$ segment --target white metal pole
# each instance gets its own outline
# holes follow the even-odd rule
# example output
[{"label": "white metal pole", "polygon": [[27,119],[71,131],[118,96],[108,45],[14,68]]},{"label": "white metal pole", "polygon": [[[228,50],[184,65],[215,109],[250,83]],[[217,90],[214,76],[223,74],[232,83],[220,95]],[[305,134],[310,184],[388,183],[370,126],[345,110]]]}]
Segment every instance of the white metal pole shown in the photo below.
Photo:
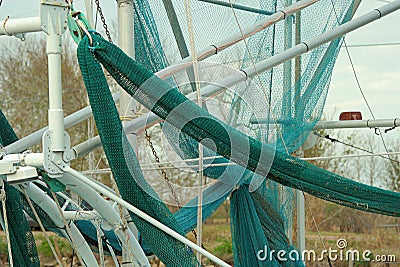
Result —
[{"label": "white metal pole", "polygon": [[[305,252],[305,200],[303,191],[299,190],[295,190],[296,194],[296,199],[297,221],[297,249],[298,251],[301,256],[304,250]],[[304,151],[301,147],[296,153],[298,157],[303,158],[304,156]]]},{"label": "white metal pole", "polygon": [[[299,190],[295,190],[296,194],[296,200],[297,222],[297,248],[300,254],[305,250],[305,200],[303,191]],[[295,88],[295,95],[300,95],[301,85],[300,80],[301,82],[301,55],[295,57],[295,78],[294,82]],[[298,12],[295,17],[295,45],[299,44],[301,40],[301,12]],[[301,147],[296,156],[304,157],[304,151]],[[297,115],[297,110],[293,113]],[[291,94],[288,96],[291,97]]]},{"label": "white metal pole", "polygon": [[315,130],[322,129],[333,129],[356,128],[369,128],[392,127],[399,127],[400,125],[400,118],[395,118],[393,119],[379,119],[363,120],[359,120],[337,121],[321,121],[316,124],[313,129]]},{"label": "white metal pole", "polygon": [[[135,54],[134,43],[134,11],[133,0],[117,0],[118,10],[118,43],[120,48],[130,57],[134,58]],[[123,123],[132,119],[135,115],[136,105],[136,101],[126,92],[119,86],[120,98],[120,117]],[[132,147],[136,154],[138,154],[137,141],[137,137],[136,132],[127,134],[127,138]],[[122,252],[123,262],[130,262],[130,252],[124,248]],[[128,226],[135,234],[136,238],[138,235],[137,230],[133,223],[129,223]],[[124,215],[129,213],[123,209]]]},{"label": "white metal pole", "polygon": [[[240,33],[235,34],[210,46],[210,47],[202,50],[196,53],[197,60],[201,61],[235,44],[268,27],[273,25],[278,22],[288,17],[302,9],[315,3],[320,0],[303,0],[283,9],[247,28],[246,28]],[[191,55],[175,64],[164,69],[156,73],[157,76],[163,79],[174,74],[178,72],[187,69],[193,65]]]},{"label": "white metal pole", "polygon": [[[280,21],[288,17],[302,9],[311,5],[319,1],[320,0],[305,0],[296,3],[279,11],[268,17],[258,22],[252,26],[245,29],[240,33],[235,34],[223,40],[217,42],[213,45],[196,53],[197,57],[197,60],[201,61],[241,41],[266,28],[271,26]],[[163,79],[172,75],[178,72],[186,69],[192,66],[192,60],[191,56],[183,59],[177,63],[162,70],[156,73],[157,76]]]},{"label": "white metal pole", "polygon": [[[120,48],[130,57],[134,58],[135,54],[134,45],[134,13],[133,0],[117,0],[118,8],[118,43]],[[136,105],[136,101],[126,92],[120,87],[120,112],[121,120],[124,122],[131,120],[135,115]],[[130,135],[129,134],[128,139],[137,154],[137,140],[136,133],[134,133]]]},{"label": "white metal pole", "polygon": [[12,35],[31,32],[35,32],[42,31],[41,23],[40,21],[40,17],[28,17],[30,18],[10,19],[6,18],[5,20],[0,21],[0,35]]},{"label": "white metal pole", "polygon": [[312,157],[304,158],[300,158],[300,159],[308,161],[321,160],[338,159],[347,158],[351,158],[370,157],[380,156],[399,155],[400,153],[400,152],[389,152],[387,153],[376,153],[364,154],[348,155],[330,156]]},{"label": "white metal pole", "polygon": [[297,251],[298,249],[300,255],[302,255],[303,251],[305,251],[305,201],[303,191],[299,190],[296,190],[296,199],[297,219]]},{"label": "white metal pole", "polygon": [[[285,113],[285,115],[291,117],[292,112],[290,108],[291,97],[291,93],[292,87],[292,60],[289,60],[283,63],[283,82],[282,95],[285,99],[282,100],[282,109]],[[293,45],[293,24],[294,16],[288,16],[284,21],[284,50],[290,49]],[[284,194],[280,198],[284,204],[287,200],[286,190],[290,190],[290,188],[288,189],[284,186],[279,184],[277,187],[281,194]],[[292,225],[291,223],[286,231],[290,244],[292,241]],[[285,6],[289,6],[292,4],[292,0],[285,0]],[[282,134],[284,134],[286,130],[286,127],[282,127]],[[272,113],[272,109],[269,105],[269,112]],[[271,99],[268,99],[269,103],[271,103]],[[268,114],[268,118],[272,115]],[[272,90],[272,88],[269,89]]]},{"label": "white metal pole", "polygon": [[67,239],[69,239],[71,243],[71,244],[75,243],[76,247],[84,262],[81,264],[85,264],[87,267],[98,266],[98,264],[96,259],[90,247],[75,224],[76,223],[70,222],[69,226],[70,228],[71,233],[71,237]]},{"label": "white metal pole", "polygon": [[[350,121],[336,121],[318,122],[314,128],[314,130],[323,129],[356,128],[366,128],[389,127],[400,127],[400,121],[399,117],[394,119],[382,119],[372,120]],[[161,119],[153,113],[149,113],[141,116],[140,117],[130,121],[124,125],[124,130],[128,132],[132,131],[137,132],[141,131],[145,127],[149,126],[155,123]],[[75,158],[80,157],[86,154],[97,147],[101,145],[101,142],[99,136],[94,137],[94,138],[77,145],[72,148],[75,152]]]},{"label": "white metal pole", "polygon": [[183,236],[158,221],[135,207],[129,203],[113,194],[109,190],[105,189],[83,175],[79,172],[75,170],[70,167],[66,167],[65,172],[75,177],[91,187],[105,196],[111,199],[120,205],[121,205],[133,213],[150,223],[164,232],[178,240],[191,248],[196,251],[201,253],[204,256],[208,258],[215,263],[224,267],[230,267],[230,265],[226,263],[212,254],[200,247],[195,244]]},{"label": "white metal pole", "polygon": [[[48,130],[48,127],[45,127],[27,136],[22,138],[15,142],[5,147],[5,151],[10,154],[15,153],[19,153],[30,148],[31,147],[41,142],[42,135]],[[69,128],[87,119],[92,115],[92,111],[90,106],[87,107],[75,112],[64,118],[64,125],[65,129]],[[114,101],[119,101],[119,93],[115,93],[113,96]]]},{"label": "white metal pole", "polygon": [[86,16],[91,27],[94,28],[95,28],[93,14],[93,0],[84,0],[85,2]]},{"label": "white metal pole", "polygon": [[62,90],[61,67],[61,55],[62,51],[61,36],[60,34],[48,34],[47,37],[48,70],[49,84],[49,108],[48,112],[49,124],[49,128],[52,132],[52,143],[51,148],[53,152],[60,152],[64,151],[64,116],[62,104]]},{"label": "white metal pole", "polygon": [[[286,93],[291,91],[292,87],[292,60],[288,60],[284,62],[283,67],[283,90],[282,95],[287,98],[288,99],[286,99],[282,101],[282,105],[286,105],[288,103],[290,108],[291,94]],[[284,20],[284,50],[286,50],[292,47],[293,45],[293,21],[294,19],[291,15]],[[292,1],[290,0],[285,0],[285,5],[289,7],[292,3]],[[289,114],[285,114],[291,117],[291,112],[290,110],[286,110]],[[285,111],[284,107],[281,108]]]}]

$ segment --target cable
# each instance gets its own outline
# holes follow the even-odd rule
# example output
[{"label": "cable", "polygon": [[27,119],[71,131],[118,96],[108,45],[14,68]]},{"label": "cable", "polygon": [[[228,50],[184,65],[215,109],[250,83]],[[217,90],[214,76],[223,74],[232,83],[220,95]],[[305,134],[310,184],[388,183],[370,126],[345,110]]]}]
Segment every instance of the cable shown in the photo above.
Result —
[{"label": "cable", "polygon": [[[346,52],[347,55],[350,62],[351,67],[356,81],[357,85],[366,104],[373,119],[376,119],[373,112],[371,107],[369,104],[362,88],[357,74],[355,68],[352,58],[351,58],[349,50],[346,42],[345,37],[343,37],[343,41]],[[389,153],[389,151],[387,147],[383,137],[380,129],[378,127],[379,134],[386,152]],[[336,18],[337,22],[339,23],[337,14],[334,2],[331,0],[332,5]]]},{"label": "cable", "polygon": [[[376,154],[372,151],[370,151],[361,147],[356,146],[349,143],[344,142],[339,140],[335,138],[333,138],[328,135],[326,135],[324,136],[318,133],[315,133],[318,137],[327,139],[328,140],[334,143],[338,143],[354,148],[368,153],[374,155],[372,154]],[[400,161],[393,159],[388,156],[386,157],[387,156],[377,154],[376,156],[378,156],[382,158],[387,159],[394,162],[399,163],[400,163]],[[392,154],[388,152],[387,152],[388,155]]]},{"label": "cable", "polygon": [[[301,191],[303,195],[307,207],[309,211],[313,221],[314,225],[315,226],[320,240],[323,246],[324,250],[326,250],[326,247],[321,234],[317,224],[315,218],[306,198],[304,191]],[[327,255],[327,259],[330,267],[332,267],[332,266],[329,255],[328,257]]]}]

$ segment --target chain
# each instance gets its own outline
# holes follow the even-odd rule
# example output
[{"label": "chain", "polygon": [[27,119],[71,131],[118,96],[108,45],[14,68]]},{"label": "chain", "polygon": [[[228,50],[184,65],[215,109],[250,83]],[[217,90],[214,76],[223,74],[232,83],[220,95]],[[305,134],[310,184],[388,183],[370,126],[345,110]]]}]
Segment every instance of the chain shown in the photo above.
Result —
[{"label": "chain", "polygon": [[[161,168],[160,170],[163,177],[165,181],[166,181],[169,188],[173,197],[179,208],[180,210],[182,207],[181,202],[180,202],[178,197],[173,187],[171,182],[168,177],[164,169]],[[147,131],[147,129],[145,129],[145,135],[148,143],[151,149],[153,155],[157,164],[160,165],[160,160],[155,149],[150,136]]]},{"label": "chain", "polygon": [[[180,210],[182,207],[181,202],[180,202],[178,197],[173,187],[171,182],[168,177],[164,169],[161,168],[160,170],[163,177],[165,181],[166,181],[169,188],[173,197],[179,208]],[[146,128],[144,132],[148,143],[151,149],[153,155],[157,164],[160,165],[160,160],[155,149],[150,136],[147,131],[147,129]],[[196,240],[197,240],[197,234],[195,230],[193,228],[191,231],[193,234]],[[202,243],[202,248],[205,249],[204,245]]]},{"label": "chain", "polygon": [[[104,29],[108,39],[108,41],[112,43],[112,40],[111,35],[108,29],[104,15],[102,11],[102,8],[100,6],[99,0],[95,0],[95,3],[97,7],[97,11],[100,15],[100,18],[102,22],[103,26]],[[3,0],[0,0],[1,1]]]}]

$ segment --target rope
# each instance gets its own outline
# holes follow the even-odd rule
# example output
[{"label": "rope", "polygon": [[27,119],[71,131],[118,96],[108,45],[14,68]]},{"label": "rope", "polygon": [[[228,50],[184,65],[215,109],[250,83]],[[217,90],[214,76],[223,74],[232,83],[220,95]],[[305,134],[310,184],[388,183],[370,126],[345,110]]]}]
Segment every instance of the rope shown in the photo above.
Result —
[{"label": "rope", "polygon": [[64,223],[66,231],[71,241],[71,246],[72,244],[73,249],[76,253],[76,255],[81,264],[85,265],[85,264],[81,256],[79,251],[78,251],[76,243],[72,236],[72,234],[69,225],[66,220],[65,216],[64,216],[60,205],[57,197],[55,193],[49,188],[51,192],[53,198],[56,204],[57,208]]},{"label": "rope", "polygon": [[12,253],[11,242],[9,234],[10,234],[8,224],[7,214],[6,207],[6,194],[4,186],[4,182],[1,178],[0,189],[0,195],[2,206],[4,221],[4,230],[6,237],[7,244],[9,257],[10,267],[13,267],[13,260]]},{"label": "rope", "polygon": [[[188,28],[190,48],[193,68],[194,73],[197,102],[198,106],[202,108],[202,99],[200,90],[199,77],[199,72],[197,62],[196,50],[195,43],[193,25],[193,20],[190,3],[190,0],[185,0],[184,3],[185,8],[186,20]],[[203,167],[203,147],[200,141],[198,144],[199,164],[198,174],[199,178],[198,199],[197,224],[198,236],[195,235],[197,241],[197,245],[203,246],[202,241],[202,220],[203,190],[203,184],[206,185],[206,180],[204,176]],[[197,254],[198,261],[199,261],[201,265],[201,259],[202,255],[198,252]]]},{"label": "rope", "polygon": [[[311,215],[313,222],[314,226],[315,226],[320,240],[322,244],[324,249],[326,250],[326,247],[322,237],[321,233],[319,229],[316,221],[315,218],[306,198],[304,191],[301,191],[301,192],[303,195],[307,207]],[[332,265],[329,257],[327,254],[327,259],[330,267],[332,267]]]},{"label": "rope", "polygon": [[56,251],[51,242],[47,233],[39,216],[36,211],[36,210],[27,193],[25,188],[21,185],[19,186],[25,197],[31,209],[34,214],[35,218],[41,229],[46,239],[47,243],[48,243],[53,254],[59,266],[64,266],[62,263],[62,262],[58,256]]},{"label": "rope", "polygon": [[[265,89],[265,87],[260,77],[260,74],[257,69],[255,61],[250,49],[247,41],[244,34],[243,29],[236,14],[235,10],[232,5],[232,1],[230,0],[229,1],[232,11],[241,34],[247,51],[249,55],[251,62],[256,73],[257,78],[261,88]],[[281,140],[285,150],[288,155],[289,153],[288,149],[287,147],[281,130],[278,126],[277,120],[274,114],[270,104],[270,97],[268,97],[265,91],[265,90],[261,90],[264,94],[264,96],[267,100],[269,112],[274,122],[275,127]]]},{"label": "rope", "polygon": [[[118,205],[119,213],[120,217],[122,221],[122,228],[123,234],[124,234],[126,239],[125,241],[127,248],[127,250],[129,254],[130,262],[134,262],[134,261],[131,249],[129,242],[130,237],[126,231],[127,227],[128,229],[128,224],[126,219],[123,213],[123,207],[120,205]],[[113,189],[118,197],[122,199],[120,192],[113,175],[112,176],[112,172],[110,175],[110,179],[112,184]]]},{"label": "rope", "polygon": [[95,220],[94,224],[96,228],[96,231],[98,243],[99,252],[100,264],[101,267],[105,267],[104,254],[103,246],[102,241],[102,239],[103,241],[100,227],[100,223],[99,220]]}]

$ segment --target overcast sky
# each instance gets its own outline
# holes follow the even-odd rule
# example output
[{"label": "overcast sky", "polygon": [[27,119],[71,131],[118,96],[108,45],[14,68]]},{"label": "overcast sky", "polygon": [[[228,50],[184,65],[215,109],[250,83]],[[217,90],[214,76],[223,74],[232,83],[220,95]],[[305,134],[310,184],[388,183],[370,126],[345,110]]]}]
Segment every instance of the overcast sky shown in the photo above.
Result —
[{"label": "overcast sky", "polygon": [[[400,117],[398,105],[400,97],[400,45],[385,46],[355,47],[348,48],[352,59],[362,88],[376,118],[391,118]],[[372,118],[358,88],[346,51],[342,48],[334,70],[330,89],[326,105],[326,113],[332,115],[335,120],[341,111],[362,111],[364,118]],[[400,32],[398,28],[400,24],[400,11],[396,12],[351,33],[346,36],[347,45],[370,44],[400,43]],[[0,20],[8,15],[14,18],[37,16],[39,8],[38,0],[4,0],[0,10]],[[382,0],[363,0],[355,17],[359,16],[385,4]],[[101,2],[108,21],[116,20],[116,1],[108,1],[102,0]],[[74,0],[76,9],[84,9],[83,0]]]},{"label": "overcast sky", "polygon": [[[372,109],[376,118],[394,118],[400,116],[398,105],[398,100],[400,96],[400,45],[392,45],[390,46],[352,47],[348,48],[358,76],[361,86]],[[332,110],[335,106],[338,110],[336,113],[337,117],[339,112],[345,110],[360,110],[365,118],[372,118],[359,90],[352,70],[346,50],[342,48],[333,73],[333,77],[326,105],[326,110]],[[363,44],[392,43],[400,43],[400,32],[398,28],[400,24],[400,12],[398,11],[355,31],[347,35],[346,39],[348,45]],[[356,17],[382,5],[386,3],[375,0],[364,0],[356,14]]]}]

